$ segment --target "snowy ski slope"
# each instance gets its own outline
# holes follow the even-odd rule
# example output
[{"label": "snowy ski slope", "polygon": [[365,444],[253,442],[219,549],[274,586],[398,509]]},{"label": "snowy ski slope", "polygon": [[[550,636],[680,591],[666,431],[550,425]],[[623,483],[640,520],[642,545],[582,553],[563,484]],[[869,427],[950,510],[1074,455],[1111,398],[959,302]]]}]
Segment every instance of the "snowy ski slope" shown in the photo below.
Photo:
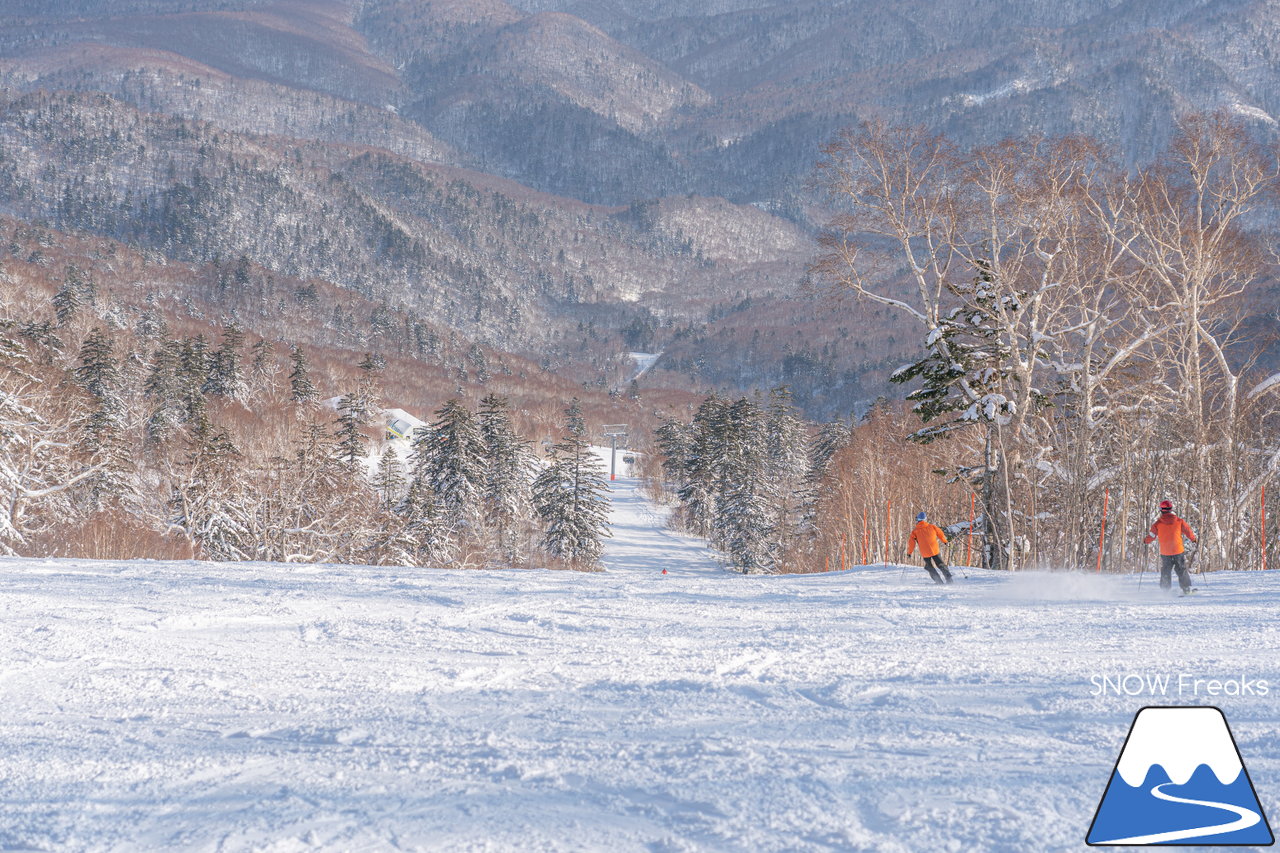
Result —
[{"label": "snowy ski slope", "polygon": [[[0,560],[0,850],[219,850],[998,851],[1079,850],[1134,713],[1142,705],[1199,702],[1224,708],[1268,816],[1280,815],[1280,572],[1211,575],[1201,597],[1169,600],[1132,578],[974,573],[946,589],[931,586],[920,568],[874,567],[823,576],[744,577],[725,572],[699,542],[661,529],[662,515],[620,479],[605,573],[435,571],[366,567]],[[1129,673],[1270,681],[1268,696],[1098,696],[1093,677]]]}]

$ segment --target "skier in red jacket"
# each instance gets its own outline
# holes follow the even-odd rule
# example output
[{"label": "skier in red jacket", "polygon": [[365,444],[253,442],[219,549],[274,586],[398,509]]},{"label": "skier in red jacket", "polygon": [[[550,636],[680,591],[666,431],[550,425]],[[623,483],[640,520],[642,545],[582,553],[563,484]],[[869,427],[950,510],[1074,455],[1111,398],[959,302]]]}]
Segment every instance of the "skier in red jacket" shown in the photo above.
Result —
[{"label": "skier in red jacket", "polygon": [[1186,521],[1175,515],[1171,501],[1166,500],[1159,503],[1160,517],[1151,527],[1149,535],[1143,540],[1146,545],[1159,539],[1161,558],[1161,571],[1160,586],[1164,589],[1171,588],[1171,572],[1176,569],[1181,590],[1185,593],[1190,590],[1191,584],[1185,560],[1184,536],[1194,543],[1198,541],[1196,536]]}]

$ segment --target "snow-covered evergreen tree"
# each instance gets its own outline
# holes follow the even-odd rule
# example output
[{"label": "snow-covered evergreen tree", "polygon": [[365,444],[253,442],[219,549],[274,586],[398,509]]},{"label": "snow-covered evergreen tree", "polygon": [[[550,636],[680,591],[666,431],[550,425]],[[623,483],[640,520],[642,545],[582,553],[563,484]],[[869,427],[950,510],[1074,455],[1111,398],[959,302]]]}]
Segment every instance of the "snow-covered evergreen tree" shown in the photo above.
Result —
[{"label": "snow-covered evergreen tree", "polygon": [[793,405],[790,389],[784,385],[770,391],[769,402],[764,419],[766,448],[772,475],[782,480],[793,482],[800,481],[808,469],[807,440],[804,427]]},{"label": "snow-covered evergreen tree", "polygon": [[241,364],[241,352],[244,342],[244,334],[237,324],[231,323],[223,330],[221,346],[210,356],[208,375],[204,389],[208,394],[236,399],[242,397],[245,391],[245,384]]},{"label": "snow-covered evergreen tree", "polygon": [[373,377],[386,368],[386,359],[379,355],[367,351],[358,366],[364,376],[369,377],[371,382]]},{"label": "snow-covered evergreen tree", "polygon": [[[976,428],[984,431],[984,457],[954,473],[969,480],[981,496],[984,522],[983,566],[1000,569],[1010,557],[1009,513],[1003,505],[1006,469],[995,459],[998,454],[996,432],[1011,420],[1018,409],[1009,396],[1018,364],[995,316],[1013,316],[1021,310],[1019,293],[998,290],[988,263],[978,263],[978,274],[971,283],[950,288],[959,301],[928,335],[925,342],[926,354],[919,361],[896,370],[889,380],[899,384],[919,379],[922,385],[908,395],[925,426],[909,437],[924,444],[959,431]],[[1028,389],[1029,404],[1038,408],[1047,401],[1036,389]]]},{"label": "snow-covered evergreen tree", "polygon": [[410,483],[403,499],[392,510],[401,520],[401,524],[388,540],[388,547],[404,554],[406,564],[425,566],[446,566],[452,562],[457,553],[456,542],[451,526],[442,516],[434,495],[427,484],[415,478]]},{"label": "snow-covered evergreen tree", "polygon": [[807,439],[804,427],[793,406],[790,390],[783,386],[771,390],[768,407],[764,414],[764,422],[767,477],[775,496],[775,529],[786,536],[799,524],[803,501],[804,477],[808,470]]},{"label": "snow-covered evergreen tree", "polygon": [[95,327],[82,344],[79,356],[80,364],[75,370],[76,379],[91,396],[100,400],[114,396],[118,390],[119,370],[113,351],[113,345],[101,328]]},{"label": "snow-covered evergreen tree", "polygon": [[596,565],[603,550],[603,539],[610,535],[608,528],[609,501],[606,496],[608,489],[602,464],[589,445],[579,403],[576,397],[566,409],[566,427],[564,437],[551,448],[547,466],[534,481],[533,498],[535,509],[544,526],[543,544],[550,553],[576,566],[589,567]]},{"label": "snow-covered evergreen tree", "polygon": [[485,525],[494,535],[498,548],[508,560],[514,559],[518,533],[530,518],[532,511],[532,482],[536,475],[536,461],[526,442],[517,435],[510,421],[507,399],[490,393],[481,402],[479,416],[480,433],[484,446],[485,471],[482,498]]},{"label": "snow-covered evergreen tree", "polygon": [[713,526],[713,541],[728,554],[733,565],[745,573],[774,571],[781,549],[781,538],[787,531],[780,530],[776,511],[778,486],[771,478],[768,438],[769,433],[764,415],[753,400],[743,397],[729,407],[721,427],[723,445],[727,450],[724,460],[721,493]]},{"label": "snow-covered evergreen tree", "polygon": [[366,439],[363,433],[363,427],[368,422],[369,411],[368,400],[360,390],[343,396],[337,405],[338,417],[335,422],[335,436],[337,443],[337,458],[352,472],[356,471],[365,456],[366,448]]},{"label": "snow-covered evergreen tree", "polygon": [[678,490],[685,485],[687,473],[686,467],[690,451],[690,439],[688,427],[673,418],[664,418],[656,431],[655,438],[658,451],[663,457],[662,468],[668,483]]},{"label": "snow-covered evergreen tree", "polygon": [[98,301],[98,290],[97,285],[92,276],[75,264],[66,266],[65,275],[65,281],[67,285],[78,293],[82,304],[90,306],[96,306]]},{"label": "snow-covered evergreen tree", "polygon": [[723,492],[723,472],[727,449],[726,419],[729,407],[725,400],[713,394],[706,398],[697,410],[690,428],[691,435],[684,464],[684,482],[678,492],[684,524],[692,532],[705,538],[711,535],[715,518],[719,511],[719,499]]},{"label": "snow-covered evergreen tree", "polygon": [[143,383],[144,393],[151,403],[151,411],[146,427],[148,440],[158,444],[168,440],[179,424],[185,421],[188,415],[187,394],[181,378],[182,341],[168,340],[161,344],[153,354],[149,371]]},{"label": "snow-covered evergreen tree", "polygon": [[251,265],[247,255],[241,254],[238,259],[236,266],[231,279],[238,289],[243,289],[248,287],[251,282]]},{"label": "snow-covered evergreen tree", "polygon": [[469,535],[476,534],[481,516],[481,497],[485,484],[485,446],[472,413],[454,398],[446,402],[436,413],[436,420],[429,428],[419,431],[414,440],[412,465],[415,479],[431,490],[442,513]]},{"label": "snow-covered evergreen tree", "polygon": [[292,370],[289,377],[290,383],[291,398],[297,403],[309,403],[318,399],[319,394],[309,376],[309,369],[302,347],[294,346],[291,351]]},{"label": "snow-covered evergreen tree", "polygon": [[406,481],[404,465],[395,449],[388,445],[379,459],[372,485],[377,491],[385,507],[390,508],[399,503],[405,491]]},{"label": "snow-covered evergreen tree", "polygon": [[44,364],[49,364],[53,362],[55,354],[63,350],[64,344],[57,334],[53,322],[47,321],[25,321],[15,323],[11,320],[10,332],[16,329],[21,338],[38,349],[28,352],[29,357]]},{"label": "snow-covered evergreen tree", "polygon": [[278,369],[274,355],[274,349],[270,343],[264,339],[256,342],[250,349],[250,355],[248,373],[248,383],[251,393],[256,393],[270,384]]},{"label": "snow-covered evergreen tree", "polygon": [[201,334],[183,340],[179,356],[177,375],[184,412],[183,418],[186,422],[194,424],[200,422],[204,419],[207,406],[205,388],[208,381],[210,359],[207,340]]},{"label": "snow-covered evergreen tree", "polygon": [[816,525],[819,504],[822,498],[821,488],[835,454],[848,445],[852,435],[850,425],[839,421],[833,421],[822,425],[809,444],[808,465],[802,488],[801,516],[798,531],[801,536],[813,536],[817,531]]},{"label": "snow-covered evergreen tree", "polygon": [[93,399],[92,407],[81,424],[83,448],[91,455],[89,465],[99,468],[96,474],[87,480],[84,491],[89,511],[96,511],[109,504],[126,500],[131,492],[128,475],[132,467],[125,448],[123,434],[123,404],[120,394],[120,373],[111,341],[100,328],[94,328],[84,342],[80,351],[80,364],[75,371],[76,378]]},{"label": "snow-covered evergreen tree", "polygon": [[742,398],[731,403],[712,394],[698,408],[691,424],[667,421],[658,429],[658,442],[667,475],[679,482],[680,516],[686,528],[710,541],[725,552],[733,566],[745,572],[776,571],[783,548],[799,527],[810,492],[806,490],[806,475],[809,470],[805,432],[791,405],[787,389],[777,389],[771,396],[768,410],[762,410],[756,399]]},{"label": "snow-covered evergreen tree", "polygon": [[18,323],[10,319],[0,319],[0,379],[14,378],[35,381],[28,371],[32,360],[27,348],[21,339],[22,330]]},{"label": "snow-covered evergreen tree", "polygon": [[[1000,391],[1008,377],[1009,346],[1000,340],[999,331],[992,320],[993,302],[998,299],[1007,301],[1013,298],[995,293],[990,285],[989,274],[983,273],[970,286],[953,288],[962,302],[942,318],[926,338],[924,356],[918,361],[900,368],[889,377],[893,383],[906,383],[919,379],[922,385],[908,395],[925,426],[913,435],[913,439],[926,442],[981,422],[997,422],[1008,419],[1010,402]],[[1016,310],[1016,306],[1005,306],[1005,311]]]},{"label": "snow-covered evergreen tree", "polygon": [[69,282],[65,282],[52,297],[52,305],[54,309],[57,324],[60,328],[67,326],[82,307],[83,303],[79,290]]},{"label": "snow-covered evergreen tree", "polygon": [[487,359],[483,351],[478,344],[473,344],[467,355],[467,359],[474,369],[477,381],[483,384],[488,382],[490,378],[490,373]]},{"label": "snow-covered evergreen tree", "polygon": [[831,421],[820,426],[816,434],[809,444],[807,481],[817,481],[825,474],[835,454],[848,445],[852,435],[851,427],[848,423],[841,421]]}]

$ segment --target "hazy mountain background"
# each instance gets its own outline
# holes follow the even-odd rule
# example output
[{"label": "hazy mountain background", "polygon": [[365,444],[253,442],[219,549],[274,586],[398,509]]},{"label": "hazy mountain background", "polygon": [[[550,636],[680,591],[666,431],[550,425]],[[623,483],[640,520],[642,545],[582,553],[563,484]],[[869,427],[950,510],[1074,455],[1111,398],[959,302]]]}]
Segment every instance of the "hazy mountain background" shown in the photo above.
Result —
[{"label": "hazy mountain background", "polygon": [[1164,146],[1180,111],[1226,107],[1272,136],[1280,109],[1280,3],[1275,0],[857,0],[815,3],[522,0],[6,0],[0,4],[0,213],[53,229],[95,235],[196,267],[240,259],[298,281],[317,279],[590,384],[625,383],[627,349],[665,352],[640,388],[750,388],[786,382],[815,418],[847,413],[873,399],[915,335],[875,310],[807,295],[799,288],[819,218],[803,188],[822,143],[838,129],[870,115],[927,124],[972,144],[1030,131],[1090,133],[1139,164]]}]

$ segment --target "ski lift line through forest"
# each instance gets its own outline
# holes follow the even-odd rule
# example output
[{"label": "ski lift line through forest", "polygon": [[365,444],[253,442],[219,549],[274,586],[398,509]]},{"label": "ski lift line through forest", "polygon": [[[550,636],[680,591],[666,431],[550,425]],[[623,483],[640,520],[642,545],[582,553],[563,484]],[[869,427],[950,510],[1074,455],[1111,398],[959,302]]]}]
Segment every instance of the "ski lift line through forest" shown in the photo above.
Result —
[{"label": "ski lift line through forest", "polygon": [[628,424],[607,424],[603,426],[603,435],[609,437],[610,441],[610,482],[616,481],[616,471],[617,439],[628,435]]}]

